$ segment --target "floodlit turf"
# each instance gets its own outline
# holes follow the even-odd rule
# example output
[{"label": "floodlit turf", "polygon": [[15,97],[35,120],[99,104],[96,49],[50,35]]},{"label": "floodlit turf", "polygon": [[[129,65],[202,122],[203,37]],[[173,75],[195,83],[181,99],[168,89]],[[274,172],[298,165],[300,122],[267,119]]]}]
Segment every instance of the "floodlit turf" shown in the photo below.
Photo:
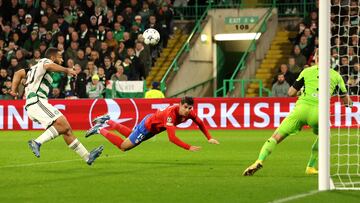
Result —
[{"label": "floodlit turf", "polygon": [[[178,131],[177,135],[186,142],[203,147],[200,152],[192,152],[186,151],[170,143],[167,138],[165,133],[143,143],[138,147],[126,153],[121,152],[100,136],[94,136],[85,140],[83,131],[74,132],[89,150],[103,143],[105,147],[103,155],[94,165],[90,167],[80,160],[75,153],[68,149],[61,137],[42,146],[41,151],[41,158],[36,158],[27,147],[27,140],[34,138],[42,131],[0,131],[0,202],[173,202],[268,202],[311,191],[317,189],[317,176],[306,176],[304,172],[314,137],[310,131],[305,131],[296,136],[290,138],[280,145],[276,149],[265,164],[264,168],[253,177],[246,177],[240,176],[244,169],[256,159],[260,148],[266,139],[271,135],[272,131],[259,131],[239,130],[237,131],[212,131],[212,135],[222,143],[218,146],[208,144],[200,131]],[[359,202],[360,192],[342,192],[336,191],[317,194],[297,200],[295,202]]]}]

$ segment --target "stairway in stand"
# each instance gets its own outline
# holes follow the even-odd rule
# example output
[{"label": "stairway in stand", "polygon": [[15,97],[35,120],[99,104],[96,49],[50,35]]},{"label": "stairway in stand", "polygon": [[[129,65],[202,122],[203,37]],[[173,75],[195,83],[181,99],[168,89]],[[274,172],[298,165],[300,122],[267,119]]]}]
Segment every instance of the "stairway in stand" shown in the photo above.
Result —
[{"label": "stairway in stand", "polygon": [[[263,81],[263,86],[271,91],[272,86],[272,82],[281,64],[283,63],[288,64],[288,59],[292,52],[293,48],[293,44],[289,41],[288,37],[295,37],[297,33],[280,30],[282,31],[278,31],[274,39],[271,44],[270,48],[260,66],[257,70],[256,74],[255,79],[259,79]],[[246,93],[246,97],[259,97],[259,83],[255,82],[252,82],[248,85]]]},{"label": "stairway in stand", "polygon": [[183,33],[182,30],[178,29],[174,33],[168,42],[167,48],[164,48],[157,59],[154,65],[151,69],[147,78],[146,79],[147,87],[151,87],[151,83],[154,81],[160,82],[162,78],[171,64],[175,57],[178,52],[181,48],[188,37],[188,35]]}]

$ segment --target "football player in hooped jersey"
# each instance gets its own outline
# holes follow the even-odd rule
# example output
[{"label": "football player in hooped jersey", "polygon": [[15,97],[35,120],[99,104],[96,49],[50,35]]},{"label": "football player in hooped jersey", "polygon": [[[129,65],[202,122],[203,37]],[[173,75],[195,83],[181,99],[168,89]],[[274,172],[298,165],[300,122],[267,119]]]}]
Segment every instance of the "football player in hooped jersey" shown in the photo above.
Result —
[{"label": "football player in hooped jersey", "polygon": [[[176,125],[180,124],[191,118],[195,122],[206,137],[209,143],[214,144],[220,144],[216,139],[212,138],[210,134],[203,123],[193,110],[193,106],[194,102],[192,97],[185,97],[181,99],[180,104],[170,106],[162,110],[158,110],[156,113],[145,116],[141,122],[132,130],[123,125],[110,120],[109,114],[97,117],[94,121],[96,124],[86,132],[86,137],[99,133],[102,135],[121,150],[124,151],[130,150],[138,145],[142,142],[166,130],[170,141],[178,146],[191,151],[197,151],[202,148],[198,146],[192,146],[186,143],[185,143],[175,136]],[[125,140],[114,134],[104,127],[105,123],[126,137]]]},{"label": "football player in hooped jersey", "polygon": [[[51,88],[52,79],[49,73],[52,72],[62,72],[72,76],[76,76],[76,72],[70,68],[65,68],[55,63],[62,63],[62,57],[56,48],[48,48],[45,54],[45,58],[40,59],[37,64],[31,67],[27,72],[25,86],[25,93],[26,101],[25,108],[30,119],[39,123],[46,129],[37,139],[28,141],[30,149],[32,150],[36,157],[40,157],[40,148],[44,143],[56,138],[62,134],[65,141],[71,149],[75,151],[87,164],[91,165],[95,160],[102,153],[103,147],[101,146],[89,152],[87,150],[73,134],[70,125],[65,117],[62,113],[50,104],[48,102],[48,95]],[[24,77],[26,71],[20,69],[15,76],[14,80],[17,81],[12,88],[13,94],[16,95],[16,90],[19,83]]]}]

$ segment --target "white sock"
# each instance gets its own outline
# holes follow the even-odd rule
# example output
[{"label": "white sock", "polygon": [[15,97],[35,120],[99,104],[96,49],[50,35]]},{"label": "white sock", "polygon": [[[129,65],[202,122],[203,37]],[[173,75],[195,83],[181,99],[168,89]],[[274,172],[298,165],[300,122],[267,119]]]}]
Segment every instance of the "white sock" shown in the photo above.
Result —
[{"label": "white sock", "polygon": [[43,134],[41,134],[36,140],[35,138],[35,142],[40,143],[38,144],[42,144],[55,138],[60,135],[59,134],[57,130],[56,130],[54,126],[49,127]]},{"label": "white sock", "polygon": [[69,149],[70,148],[73,150],[81,157],[86,161],[88,161],[89,157],[89,153],[86,148],[82,145],[78,139],[76,139],[69,145]]}]

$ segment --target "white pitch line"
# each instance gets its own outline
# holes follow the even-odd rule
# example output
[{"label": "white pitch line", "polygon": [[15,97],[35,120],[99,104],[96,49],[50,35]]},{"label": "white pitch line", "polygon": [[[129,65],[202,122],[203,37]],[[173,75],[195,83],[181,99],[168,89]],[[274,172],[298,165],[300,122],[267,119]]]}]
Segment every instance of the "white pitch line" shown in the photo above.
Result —
[{"label": "white pitch line", "polygon": [[[8,165],[0,166],[0,169],[7,168],[27,167],[42,165],[55,164],[70,162],[80,161],[84,161],[81,159],[73,159],[69,160],[62,160],[56,161],[42,162],[30,163],[24,164],[20,164]],[[109,156],[100,157],[97,159],[103,159],[119,157],[123,156],[125,155],[119,154],[121,155],[117,155]]]},{"label": "white pitch line", "polygon": [[269,202],[271,203],[281,203],[290,201],[302,198],[316,194],[320,192],[319,190],[312,190],[314,191],[309,191],[309,192],[296,195],[280,199]]}]

